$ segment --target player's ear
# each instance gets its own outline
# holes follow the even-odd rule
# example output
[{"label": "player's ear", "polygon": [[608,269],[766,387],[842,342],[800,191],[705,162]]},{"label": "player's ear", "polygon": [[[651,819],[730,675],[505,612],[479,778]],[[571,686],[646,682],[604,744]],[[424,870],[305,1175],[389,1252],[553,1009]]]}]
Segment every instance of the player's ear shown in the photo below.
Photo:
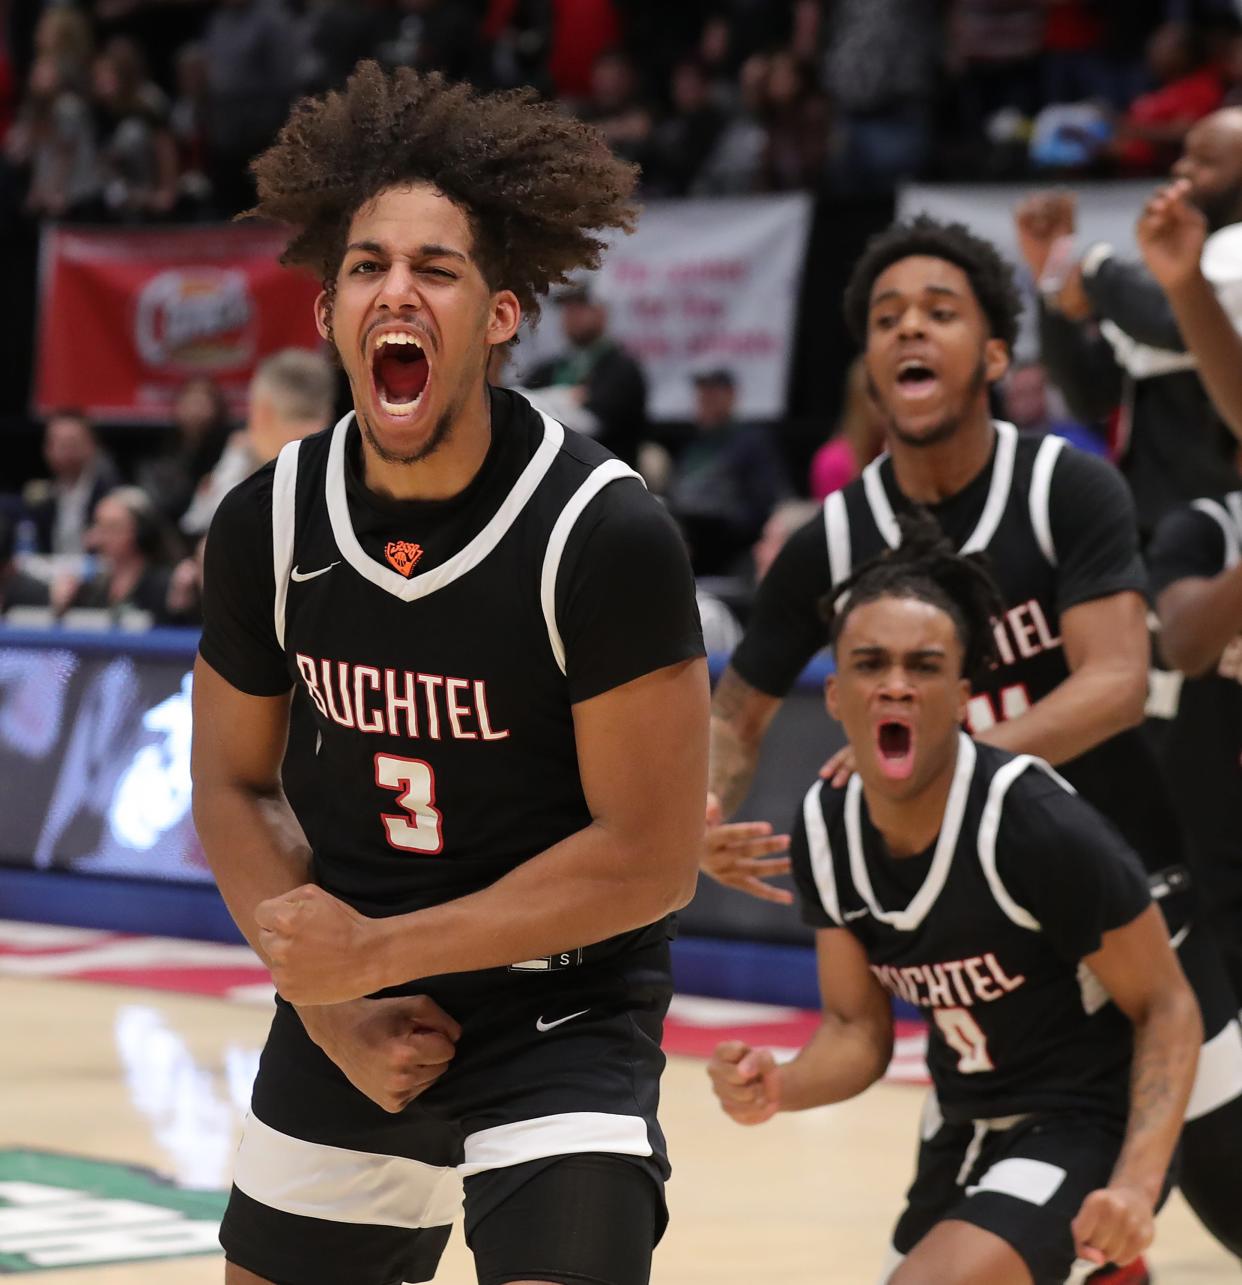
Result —
[{"label": "player's ear", "polygon": [[989,384],[993,384],[1003,378],[1008,371],[1010,363],[1010,355],[1008,345],[1004,340],[997,338],[991,338],[986,341],[984,349],[984,369],[985,381]]},{"label": "player's ear", "polygon": [[333,314],[333,294],[325,289],[320,291],[315,301],[314,308],[316,327],[320,337],[329,342],[333,342],[333,332],[332,328]]},{"label": "player's ear", "polygon": [[958,708],[958,723],[965,723],[967,715],[967,707],[972,695],[972,689],[969,680],[963,677],[959,679]]},{"label": "player's ear", "polygon": [[837,687],[835,675],[830,675],[825,682],[825,703],[827,711],[833,719],[839,722]]},{"label": "player's ear", "polygon": [[491,296],[489,317],[487,329],[487,342],[492,345],[502,344],[513,338],[520,324],[522,315],[521,306],[515,294],[508,290],[501,290]]}]

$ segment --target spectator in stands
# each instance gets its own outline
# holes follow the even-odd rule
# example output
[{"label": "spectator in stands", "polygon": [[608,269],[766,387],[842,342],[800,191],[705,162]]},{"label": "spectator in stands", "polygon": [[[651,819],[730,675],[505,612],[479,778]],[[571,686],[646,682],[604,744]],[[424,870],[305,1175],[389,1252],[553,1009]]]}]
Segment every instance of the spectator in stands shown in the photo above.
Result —
[{"label": "spectator in stands", "polygon": [[763,122],[770,62],[766,55],[755,54],[746,60],[739,71],[737,108],[728,116],[715,147],[701,168],[697,186],[700,194],[719,195],[745,194],[757,191],[761,185],[769,137]]},{"label": "spectator in stands", "polygon": [[958,70],[959,117],[965,127],[982,133],[993,116],[1007,108],[1032,118],[1040,104],[1041,55],[1046,21],[1045,0],[955,0],[949,28],[951,36],[950,61]]},{"label": "spectator in stands", "polygon": [[641,365],[607,332],[608,310],[586,284],[578,284],[559,292],[560,318],[569,348],[558,356],[533,368],[525,382],[532,391],[556,390],[554,397],[536,396],[535,401],[576,430],[595,438],[628,463],[635,464],[638,445],[645,432],[647,388]]},{"label": "spectator in stands", "polygon": [[235,486],[260,467],[277,456],[284,445],[325,428],[331,423],[336,391],[335,371],[325,357],[310,350],[289,348],[268,357],[258,367],[251,381],[247,427],[233,435],[211,473],[204,478],[180,523],[183,533],[194,538],[205,533],[222,498]]},{"label": "spectator in stands", "polygon": [[764,165],[764,185],[769,190],[777,191],[815,188],[823,181],[828,155],[829,115],[827,101],[807,68],[788,51],[779,51],[769,61],[763,116],[767,137]]},{"label": "spectator in stands", "polygon": [[1118,122],[1115,136],[1110,150],[1121,171],[1131,173],[1160,173],[1175,161],[1189,127],[1221,106],[1226,88],[1218,60],[1210,58],[1204,30],[1185,22],[1167,21],[1152,34],[1147,47],[1147,65],[1157,88],[1136,98]]},{"label": "spectator in stands", "polygon": [[172,534],[145,492],[137,487],[123,486],[102,497],[95,508],[92,523],[84,538],[85,548],[95,556],[95,564],[77,573],[67,573],[54,580],[51,593],[52,607],[59,613],[79,609],[102,610],[118,613],[128,610],[147,615],[152,623],[169,623],[167,604],[172,558]]},{"label": "spectator in stands", "polygon": [[8,163],[26,175],[24,209],[35,217],[61,218],[74,215],[90,207],[99,192],[94,133],[90,109],[85,99],[71,87],[60,62],[49,53],[37,56],[30,73],[26,94],[13,127],[5,139],[5,156]]},{"label": "spectator in stands", "polygon": [[298,93],[319,93],[341,86],[358,61],[373,55],[383,36],[386,15],[374,5],[361,5],[352,0],[319,0],[315,4],[305,6],[300,19],[300,29],[297,44],[300,60],[296,74]]},{"label": "spectator in stands", "polygon": [[731,572],[739,559],[756,540],[774,506],[790,492],[786,472],[777,447],[766,428],[736,420],[736,387],[733,372],[722,367],[695,374],[695,437],[677,459],[667,495],[668,510],[680,524],[689,544],[695,575],[717,575]]},{"label": "spectator in stands", "polygon": [[8,515],[0,510],[0,618],[12,607],[46,607],[49,602],[49,592],[47,584],[24,572],[15,561],[14,538],[14,524]]},{"label": "spectator in stands", "polygon": [[202,596],[203,562],[207,536],[202,536],[195,543],[193,551],[181,559],[173,568],[169,579],[164,608],[164,617],[167,623],[188,626],[200,626],[202,622]]},{"label": "spectator in stands", "polygon": [[254,194],[247,167],[250,159],[265,147],[283,123],[294,88],[294,77],[300,61],[296,44],[296,26],[281,0],[221,0],[206,22],[203,39],[210,99],[210,175],[217,202],[224,213],[233,213],[253,204]]},{"label": "spectator in stands", "polygon": [[90,63],[93,50],[93,39],[90,21],[82,9],[70,2],[45,6],[33,32],[33,51],[36,61],[43,57],[52,58],[62,82],[66,87],[84,93],[88,87]]},{"label": "spectator in stands", "polygon": [[648,157],[653,124],[652,113],[640,96],[637,72],[628,56],[619,50],[610,50],[597,57],[592,73],[590,95],[579,105],[578,116],[601,131],[614,153],[636,164],[643,165]]},{"label": "spectator in stands", "polygon": [[[531,85],[549,99],[556,96],[548,65],[552,36],[553,0],[489,0],[481,34],[488,45],[485,82],[492,88],[508,88]],[[584,78],[579,97],[588,92],[590,60],[587,61],[588,75]],[[614,35],[605,42],[605,48],[616,42]]]},{"label": "spectator in stands", "polygon": [[177,200],[177,148],[168,125],[168,104],[162,92],[147,78],[143,56],[137,45],[125,37],[115,37],[95,60],[93,71],[93,96],[97,119],[102,205],[109,215],[123,219],[161,218],[171,213]]},{"label": "spectator in stands", "polygon": [[653,194],[683,196],[694,191],[700,170],[713,151],[724,127],[724,115],[712,100],[709,83],[702,67],[694,60],[683,60],[673,70],[671,81],[672,112],[657,124],[652,135],[647,166],[644,177],[647,190]]},{"label": "spectator in stands", "polygon": [[108,453],[100,447],[91,423],[81,410],[67,408],[52,413],[46,422],[43,440],[43,455],[51,477],[27,483],[23,497],[28,514],[35,524],[40,552],[64,555],[79,554],[83,551],[83,537],[99,499],[119,483],[119,471]]},{"label": "spectator in stands", "polygon": [[[1041,294],[1040,324],[1042,359],[1075,419],[1087,424],[1115,420],[1116,453],[1136,501],[1141,532],[1146,539],[1167,509],[1205,495],[1224,493],[1235,485],[1232,440],[1212,408],[1163,291],[1143,266],[1121,261],[1107,244],[1093,245],[1077,258],[1068,251],[1075,228],[1075,204],[1067,193],[1046,193],[1023,202],[1017,210],[1018,244]],[[1238,324],[1242,315],[1242,107],[1215,112],[1191,128],[1173,173],[1187,180],[1190,199],[1203,212],[1212,231],[1203,253],[1203,269]]]},{"label": "spectator in stands", "polygon": [[883,450],[886,426],[882,413],[871,395],[863,362],[860,356],[851,365],[847,376],[842,410],[833,434],[813,455],[809,472],[809,490],[813,499],[821,500],[854,479]]},{"label": "spectator in stands", "polygon": [[423,71],[440,70],[454,80],[467,79],[476,59],[481,15],[474,4],[463,4],[458,0],[399,0],[392,10],[390,31],[377,48],[378,58],[388,66],[409,66]]},{"label": "spectator in stands", "polygon": [[570,100],[581,100],[593,94],[598,61],[608,51],[616,48],[620,43],[622,30],[615,0],[574,0],[573,4],[560,0],[551,0],[551,12],[549,16],[550,40],[548,68],[557,96]]},{"label": "spectator in stands", "polygon": [[943,19],[938,5],[909,3],[905,0],[840,0],[832,6],[821,76],[823,83],[831,88],[835,115],[835,149],[833,171],[836,186],[843,192],[891,189],[897,181],[915,174],[925,165],[931,139],[931,104],[944,51]]},{"label": "spectator in stands", "polygon": [[173,437],[168,449],[150,460],[139,470],[138,481],[165,517],[176,524],[188,507],[202,481],[215,467],[229,442],[233,429],[226,398],[220,386],[208,376],[202,375],[187,380],[178,391],[172,407]]},{"label": "spectator in stands", "polygon": [[176,151],[178,200],[187,215],[200,218],[209,212],[212,190],[208,170],[209,132],[209,88],[206,57],[201,44],[193,42],[181,47],[176,54],[175,63],[176,92],[170,108],[168,120]]},{"label": "spectator in stands", "polygon": [[1053,414],[1045,367],[1038,360],[1012,364],[1003,382],[1001,391],[1004,405],[1004,416],[1022,430],[1043,434],[1051,433],[1064,438],[1080,449],[1096,454],[1105,454],[1108,446],[1101,435],[1062,414]]}]

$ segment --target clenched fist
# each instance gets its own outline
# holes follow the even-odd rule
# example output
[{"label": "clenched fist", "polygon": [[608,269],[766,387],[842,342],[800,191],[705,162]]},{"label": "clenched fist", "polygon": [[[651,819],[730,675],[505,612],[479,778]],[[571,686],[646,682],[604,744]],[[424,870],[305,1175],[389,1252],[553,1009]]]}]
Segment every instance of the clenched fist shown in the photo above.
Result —
[{"label": "clenched fist", "polygon": [[1154,1233],[1154,1215],[1151,1199],[1131,1187],[1111,1186],[1089,1193],[1071,1227],[1077,1255],[1084,1260],[1102,1265],[1111,1262],[1121,1266],[1129,1264],[1151,1244]]},{"label": "clenched fist", "polygon": [[707,1069],[712,1087],[726,1114],[740,1124],[751,1125],[767,1122],[780,1108],[781,1090],[779,1069],[771,1050],[753,1049],[740,1041],[728,1041],[718,1045]]}]

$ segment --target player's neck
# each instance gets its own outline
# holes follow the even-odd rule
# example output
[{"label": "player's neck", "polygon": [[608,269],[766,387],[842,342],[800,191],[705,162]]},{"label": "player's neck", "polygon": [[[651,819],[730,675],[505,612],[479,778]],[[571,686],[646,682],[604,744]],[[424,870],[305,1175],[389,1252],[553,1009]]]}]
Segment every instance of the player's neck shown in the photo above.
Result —
[{"label": "player's neck", "polygon": [[924,446],[913,446],[890,436],[889,447],[897,487],[910,501],[920,504],[934,504],[955,496],[986,468],[994,446],[995,432],[985,400],[979,407],[972,409],[953,434],[944,441]]},{"label": "player's neck", "polygon": [[863,789],[870,818],[892,857],[897,858],[911,857],[923,852],[933,843],[940,831],[957,764],[958,745],[955,739],[953,751],[943,769],[916,794],[897,800],[868,789],[864,781]]},{"label": "player's neck", "polygon": [[393,462],[380,458],[363,433],[362,447],[363,481],[368,490],[389,500],[442,500],[452,498],[466,489],[482,467],[491,443],[491,412],[487,385],[483,383],[456,415],[443,441],[429,456],[412,463]]}]

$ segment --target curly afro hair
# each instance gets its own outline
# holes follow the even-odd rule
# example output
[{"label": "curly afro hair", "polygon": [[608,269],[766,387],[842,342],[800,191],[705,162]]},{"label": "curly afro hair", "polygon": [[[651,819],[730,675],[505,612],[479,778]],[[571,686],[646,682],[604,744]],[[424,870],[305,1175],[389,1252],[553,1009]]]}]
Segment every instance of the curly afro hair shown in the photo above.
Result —
[{"label": "curly afro hair", "polygon": [[386,189],[423,181],[460,206],[470,222],[476,262],[491,289],[511,289],[532,321],[540,315],[539,297],[577,270],[597,268],[606,243],[597,233],[607,229],[632,230],[638,212],[632,201],[637,169],[613,156],[599,132],[567,116],[528,89],[481,95],[471,86],[404,68],[389,73],[371,61],[360,63],[342,90],[299,101],[273,144],[250,164],[257,183],[258,204],[244,215],[280,221],[296,231],[281,261],[308,268],[329,284],[340,266],[349,224],[357,210]]},{"label": "curly afro hair", "polygon": [[828,642],[835,648],[850,612],[863,604],[887,597],[918,599],[936,607],[950,616],[963,649],[963,676],[976,686],[996,664],[997,656],[992,620],[1004,613],[1003,601],[984,554],[959,554],[928,510],[917,507],[898,516],[900,544],[866,563],[819,601],[820,612],[828,627]]},{"label": "curly afro hair", "polygon": [[891,265],[910,256],[927,256],[948,261],[963,271],[990,326],[991,336],[1003,340],[1012,351],[1023,306],[1011,267],[991,242],[975,235],[963,224],[942,222],[922,213],[909,221],[896,223],[870,239],[855,267],[844,294],[845,320],[858,343],[865,344],[871,292],[877,278]]}]

